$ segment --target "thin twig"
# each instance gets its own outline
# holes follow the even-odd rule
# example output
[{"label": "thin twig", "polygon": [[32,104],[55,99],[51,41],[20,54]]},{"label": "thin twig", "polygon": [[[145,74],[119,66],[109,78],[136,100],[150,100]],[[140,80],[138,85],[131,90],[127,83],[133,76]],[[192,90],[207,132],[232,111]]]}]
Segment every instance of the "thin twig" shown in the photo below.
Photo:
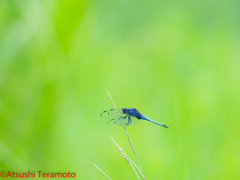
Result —
[{"label": "thin twig", "polygon": [[102,172],[102,175],[103,173],[105,177],[109,180],[111,180],[99,167],[93,163],[96,168],[100,171]]},{"label": "thin twig", "polygon": [[124,157],[131,166],[135,173],[138,179],[139,180],[140,180],[139,177],[139,176],[136,171],[133,165],[130,160],[129,160],[127,156],[124,152],[122,148],[120,148],[120,147],[115,141],[112,137],[111,137],[113,141],[118,148],[121,153],[122,153],[122,157]]},{"label": "thin twig", "polygon": [[[133,168],[135,167],[141,175],[143,178],[144,180],[144,175],[143,174],[137,166],[129,156],[124,152],[122,148],[120,148],[120,147],[115,141],[112,137],[111,138],[115,144],[118,148],[121,153],[122,153],[122,157],[124,157],[129,163],[132,167],[135,173],[136,173],[135,169]],[[138,175],[137,176],[138,178]]]},{"label": "thin twig", "polygon": [[140,170],[142,173],[141,174],[143,179],[145,179],[144,174],[143,176],[143,172],[141,168],[140,163],[138,159],[137,155],[133,146],[132,142],[128,133],[126,127],[123,122],[122,119],[122,118],[119,113],[116,106],[113,101],[108,91],[106,91],[108,95],[109,96],[111,101],[114,106],[115,110],[116,108],[117,113],[121,120],[122,125],[128,138],[130,144],[132,148],[134,154],[137,160]]}]

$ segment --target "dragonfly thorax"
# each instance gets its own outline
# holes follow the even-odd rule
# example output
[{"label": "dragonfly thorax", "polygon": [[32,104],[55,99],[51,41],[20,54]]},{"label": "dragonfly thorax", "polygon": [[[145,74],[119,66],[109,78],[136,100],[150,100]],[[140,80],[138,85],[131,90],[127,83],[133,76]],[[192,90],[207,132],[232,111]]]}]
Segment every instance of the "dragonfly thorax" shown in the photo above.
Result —
[{"label": "dragonfly thorax", "polygon": [[137,118],[138,119],[142,119],[140,118],[141,114],[136,108],[128,108],[127,110],[127,114],[129,114],[129,115]]}]

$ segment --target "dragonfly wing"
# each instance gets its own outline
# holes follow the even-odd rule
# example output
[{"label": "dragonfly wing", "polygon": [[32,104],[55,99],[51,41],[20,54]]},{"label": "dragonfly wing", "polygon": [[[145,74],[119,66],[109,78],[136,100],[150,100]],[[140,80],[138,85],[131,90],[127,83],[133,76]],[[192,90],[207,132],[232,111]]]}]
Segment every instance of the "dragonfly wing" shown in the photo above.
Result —
[{"label": "dragonfly wing", "polygon": [[131,120],[131,123],[128,125],[134,125],[140,122],[141,121],[137,118],[133,116],[130,116]]},{"label": "dragonfly wing", "polygon": [[124,113],[123,114],[122,109],[118,109],[116,112],[116,109],[110,109],[112,110],[104,111],[100,114],[101,117],[111,119],[117,118],[118,120],[119,117],[117,111],[119,112],[119,115],[123,117]]},{"label": "dragonfly wing", "polygon": [[[122,122],[121,121],[120,117],[118,120],[116,120],[114,124],[121,125],[122,125],[122,124],[123,121],[124,125],[134,125],[138,123],[139,123],[140,120],[133,116],[130,116],[129,115],[125,118],[126,119],[122,118]],[[128,118],[130,117],[130,119]]]},{"label": "dragonfly wing", "polygon": [[[116,117],[119,118],[119,115],[122,117],[124,117],[125,116],[123,112],[122,109],[119,109],[116,111],[116,109],[112,109],[108,111],[108,114],[109,116],[117,118]],[[117,111],[119,111],[117,112]],[[120,114],[118,115],[118,114]]]},{"label": "dragonfly wing", "polygon": [[[124,124],[125,125],[129,124],[128,123],[128,118],[127,116],[124,120],[124,118],[120,118],[115,121],[114,124],[118,125],[122,125],[122,121]],[[121,121],[121,119],[122,119],[122,120]]]},{"label": "dragonfly wing", "polygon": [[111,120],[106,123],[108,124],[115,124],[116,121],[120,119],[118,118],[114,118],[116,119],[111,119]]}]

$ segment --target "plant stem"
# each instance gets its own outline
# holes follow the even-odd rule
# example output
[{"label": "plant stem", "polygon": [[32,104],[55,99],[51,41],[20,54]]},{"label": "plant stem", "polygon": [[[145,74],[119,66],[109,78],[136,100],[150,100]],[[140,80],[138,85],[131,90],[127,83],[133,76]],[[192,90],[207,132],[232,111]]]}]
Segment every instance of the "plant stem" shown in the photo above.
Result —
[{"label": "plant stem", "polygon": [[105,177],[109,180],[111,180],[99,167],[93,163],[96,168],[100,171],[102,172],[102,175],[103,173]]},{"label": "plant stem", "polygon": [[[123,122],[122,119],[122,118],[119,113],[116,106],[113,101],[108,91],[106,91],[108,95],[109,96],[112,103],[117,112],[117,113],[121,120],[122,124],[123,127],[128,138],[130,144],[132,148],[134,154],[137,160],[139,167],[139,168],[142,173],[141,173],[143,176],[143,172],[141,168],[140,163],[139,161],[133,145],[129,135],[127,131],[126,127]],[[142,178],[145,179],[144,175]]]},{"label": "plant stem", "polygon": [[[120,147],[115,141],[112,137],[111,138],[115,144],[118,148],[121,153],[122,153],[122,157],[124,157],[126,159],[133,169],[135,173],[136,174],[137,174],[135,168],[137,169],[140,174],[143,178],[145,180],[143,173],[141,172],[137,166],[129,156],[124,152],[122,148],[120,148]],[[136,175],[138,178],[139,180],[139,177],[140,176]]]}]

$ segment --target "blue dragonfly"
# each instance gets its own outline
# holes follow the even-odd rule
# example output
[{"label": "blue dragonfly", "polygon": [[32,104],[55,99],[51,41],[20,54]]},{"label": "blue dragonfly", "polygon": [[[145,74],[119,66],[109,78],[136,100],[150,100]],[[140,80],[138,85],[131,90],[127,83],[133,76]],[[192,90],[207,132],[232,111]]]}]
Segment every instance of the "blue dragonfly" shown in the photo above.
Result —
[{"label": "blue dragonfly", "polygon": [[[125,126],[130,125],[134,125],[138,123],[139,123],[140,119],[149,121],[164,127],[166,128],[170,128],[164,124],[161,123],[153,120],[149,118],[143,114],[142,114],[135,108],[130,108],[124,107],[121,109],[119,109],[116,111],[115,109],[107,110],[109,111],[104,111],[99,115],[104,118],[110,119],[112,120],[108,121],[108,124],[113,124],[122,125],[122,122],[123,122]],[[118,114],[117,111],[119,112],[119,116]],[[121,118],[119,117],[120,114]],[[122,118],[122,121],[121,120]]]}]

